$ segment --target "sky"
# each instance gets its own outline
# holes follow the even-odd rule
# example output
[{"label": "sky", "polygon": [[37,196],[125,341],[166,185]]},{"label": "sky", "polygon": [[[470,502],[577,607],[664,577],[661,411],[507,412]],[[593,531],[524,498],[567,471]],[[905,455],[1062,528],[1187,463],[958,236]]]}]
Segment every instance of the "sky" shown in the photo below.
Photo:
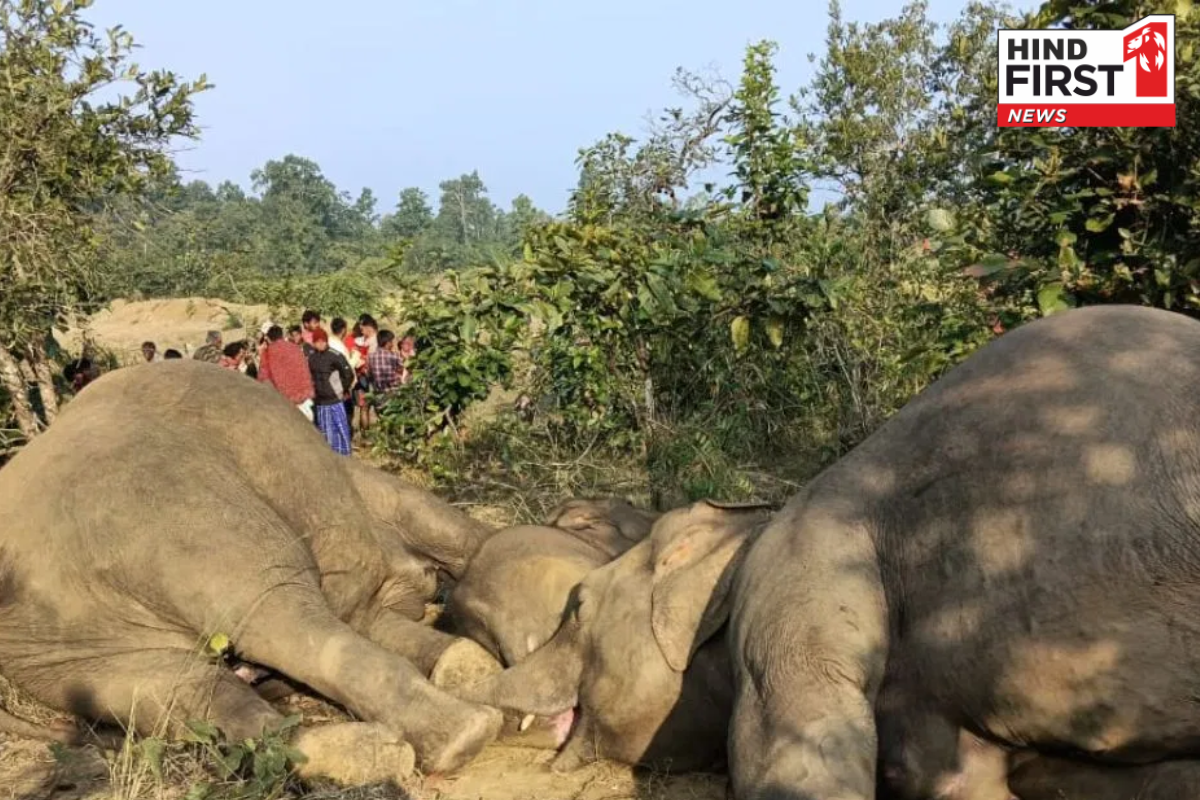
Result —
[{"label": "sky", "polygon": [[[401,188],[418,185],[436,205],[439,182],[478,169],[492,200],[505,208],[521,192],[551,214],[562,211],[578,174],[574,162],[579,150],[615,130],[640,138],[648,115],[681,102],[670,81],[677,67],[699,71],[715,69],[727,80],[736,81],[746,45],[765,38],[778,42],[777,79],[785,97],[807,82],[813,71],[807,55],[824,51],[828,6],[814,0],[611,0],[342,0],[206,0],[205,4],[160,0],[96,0],[87,17],[101,29],[120,23],[141,46],[135,58],[144,69],[166,68],[189,80],[205,74],[214,87],[195,98],[201,140],[181,143],[177,159],[186,179],[232,180],[249,189],[251,171],[290,152],[314,160],[337,187],[356,196],[363,186],[374,190],[381,214],[393,208]],[[899,14],[903,0],[842,0],[843,20],[871,22]],[[939,23],[954,19],[966,0],[929,0],[929,15]],[[1031,2],[1013,2],[1018,10],[1032,7]]]}]

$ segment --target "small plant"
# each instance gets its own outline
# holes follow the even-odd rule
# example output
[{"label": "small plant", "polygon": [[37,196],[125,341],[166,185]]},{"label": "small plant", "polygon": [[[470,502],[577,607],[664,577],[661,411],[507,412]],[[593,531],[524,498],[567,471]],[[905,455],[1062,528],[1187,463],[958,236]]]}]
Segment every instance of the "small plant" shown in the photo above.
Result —
[{"label": "small plant", "polygon": [[[278,730],[267,733],[258,739],[247,739],[240,742],[230,742],[217,727],[207,722],[193,721],[187,724],[194,745],[199,747],[203,763],[212,778],[194,783],[186,795],[186,800],[271,800],[284,796],[291,789],[297,788],[293,769],[307,759],[287,742],[293,731],[299,726],[300,716],[294,715],[287,718]],[[154,745],[147,751],[153,758],[155,753],[161,764],[162,743]],[[158,740],[148,739],[142,745]]]}]

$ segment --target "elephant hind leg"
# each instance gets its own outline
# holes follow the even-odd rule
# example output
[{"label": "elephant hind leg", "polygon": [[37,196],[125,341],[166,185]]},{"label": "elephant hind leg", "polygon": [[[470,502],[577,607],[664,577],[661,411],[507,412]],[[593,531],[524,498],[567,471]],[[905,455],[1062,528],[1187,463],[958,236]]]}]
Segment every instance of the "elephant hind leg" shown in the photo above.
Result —
[{"label": "elephant hind leg", "polygon": [[61,676],[59,691],[69,711],[86,719],[116,723],[143,736],[178,738],[186,733],[189,721],[205,721],[215,725],[232,738],[253,738],[278,727],[285,718],[249,686],[229,671],[191,652],[152,650],[89,659],[86,670],[76,669],[68,676]]},{"label": "elephant hind leg", "polygon": [[[178,739],[187,731],[188,722],[203,721],[215,726],[231,740],[243,740],[279,730],[285,718],[244,681],[238,679],[232,672],[181,650],[165,658],[161,652],[135,653],[104,659],[103,670],[91,670],[88,677],[75,681],[69,690],[77,712],[115,722],[142,735]],[[290,742],[308,759],[298,770],[300,776],[322,776],[345,784],[392,780],[399,782],[412,775],[415,761],[414,749],[395,732],[380,724],[353,722],[300,729]]]}]

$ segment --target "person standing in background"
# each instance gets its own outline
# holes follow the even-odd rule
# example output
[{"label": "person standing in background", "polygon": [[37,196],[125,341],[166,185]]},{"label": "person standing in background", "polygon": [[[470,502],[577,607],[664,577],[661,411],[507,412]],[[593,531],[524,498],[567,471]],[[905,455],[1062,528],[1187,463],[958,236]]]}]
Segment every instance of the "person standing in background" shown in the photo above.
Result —
[{"label": "person standing in background", "polygon": [[313,343],[313,335],[316,330],[321,329],[321,314],[313,309],[308,309],[303,312],[301,320],[302,336],[303,342],[311,347]]},{"label": "person standing in background", "polygon": [[361,360],[357,349],[346,345],[347,332],[347,323],[342,317],[335,317],[331,322],[331,334],[329,338],[329,349],[341,355],[346,359],[354,374],[354,380],[347,384],[345,398],[343,402],[348,422],[352,433],[353,429],[354,398],[353,394],[356,387],[357,377]]},{"label": "person standing in background", "polygon": [[300,347],[284,337],[283,329],[276,324],[270,328],[267,334],[268,344],[263,353],[259,367],[258,380],[272,385],[301,411],[308,420],[313,421],[312,401],[314,393],[311,371],[306,357]]},{"label": "person standing in background", "polygon": [[207,332],[205,344],[197,349],[193,355],[194,359],[215,364],[219,363],[222,356],[223,341],[221,332],[216,330],[211,330]]},{"label": "person standing in background", "polygon": [[343,403],[346,391],[354,379],[354,374],[347,360],[329,347],[328,337],[323,329],[318,328],[313,333],[313,351],[308,358],[314,393],[313,402],[316,425],[335,452],[347,456],[351,455],[350,428]]}]

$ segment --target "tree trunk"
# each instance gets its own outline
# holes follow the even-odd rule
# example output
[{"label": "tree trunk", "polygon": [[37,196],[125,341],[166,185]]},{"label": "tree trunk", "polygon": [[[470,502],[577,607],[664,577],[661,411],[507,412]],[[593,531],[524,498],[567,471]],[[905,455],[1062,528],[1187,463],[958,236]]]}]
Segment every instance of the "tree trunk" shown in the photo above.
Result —
[{"label": "tree trunk", "polygon": [[14,413],[19,427],[26,441],[31,441],[40,431],[40,425],[28,395],[28,388],[17,361],[6,348],[0,345],[0,382],[10,395]]},{"label": "tree trunk", "polygon": [[53,424],[58,412],[58,401],[57,392],[44,345],[38,341],[26,348],[39,390],[46,426]]}]

